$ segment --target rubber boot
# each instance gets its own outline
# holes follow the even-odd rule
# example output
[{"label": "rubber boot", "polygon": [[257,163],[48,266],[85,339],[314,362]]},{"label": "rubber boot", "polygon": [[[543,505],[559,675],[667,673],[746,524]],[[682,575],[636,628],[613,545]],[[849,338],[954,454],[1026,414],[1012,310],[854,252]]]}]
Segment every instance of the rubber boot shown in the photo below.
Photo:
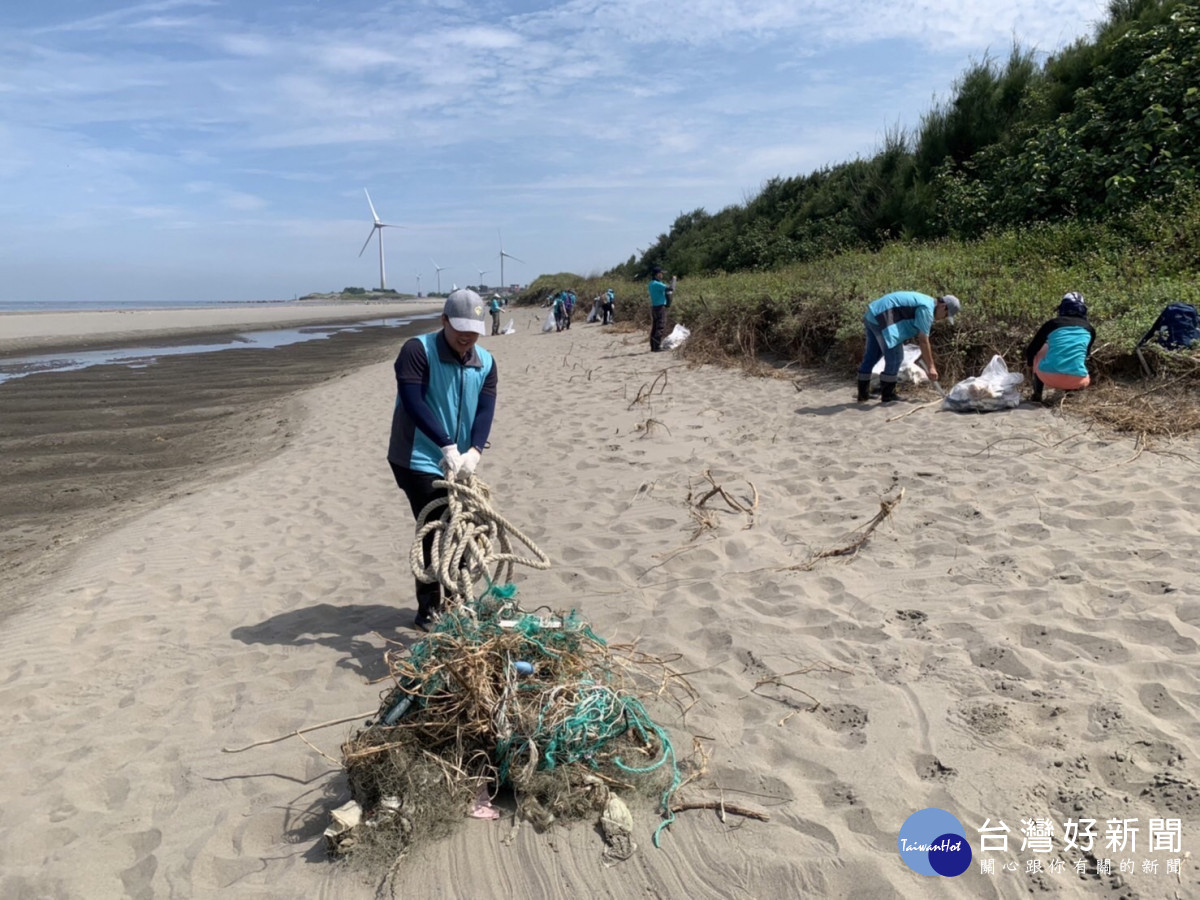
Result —
[{"label": "rubber boot", "polygon": [[870,379],[862,379],[860,378],[857,383],[858,387],[857,398],[857,402],[866,402],[869,400],[870,388]]},{"label": "rubber boot", "polygon": [[896,394],[896,382],[881,382],[881,396],[880,398],[882,403],[888,403],[895,402],[898,398]]}]

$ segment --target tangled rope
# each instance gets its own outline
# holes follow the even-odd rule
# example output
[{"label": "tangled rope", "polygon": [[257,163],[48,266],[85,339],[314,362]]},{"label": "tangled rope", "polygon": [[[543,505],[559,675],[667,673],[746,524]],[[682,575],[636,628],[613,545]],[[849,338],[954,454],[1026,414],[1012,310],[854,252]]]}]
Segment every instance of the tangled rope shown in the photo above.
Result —
[{"label": "tangled rope", "polygon": [[[489,486],[476,476],[467,476],[462,480],[434,481],[434,487],[447,489],[447,495],[432,501],[422,509],[417,519],[416,532],[410,555],[410,564],[415,577],[423,583],[439,583],[443,589],[443,609],[461,608],[474,595],[474,584],[486,578],[489,588],[511,582],[515,565],[519,564],[542,570],[550,568],[550,560],[531,540],[491,506]],[[429,565],[424,564],[424,540],[430,534],[434,536]],[[530,550],[531,556],[513,553],[513,537]]]}]

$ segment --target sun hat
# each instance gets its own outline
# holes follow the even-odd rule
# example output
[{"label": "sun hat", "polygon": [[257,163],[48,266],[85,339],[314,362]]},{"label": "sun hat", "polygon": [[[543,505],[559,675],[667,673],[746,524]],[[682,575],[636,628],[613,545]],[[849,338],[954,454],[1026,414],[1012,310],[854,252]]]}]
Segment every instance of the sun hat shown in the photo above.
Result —
[{"label": "sun hat", "polygon": [[953,326],[955,318],[961,310],[961,301],[955,296],[950,293],[939,298],[939,301],[943,303],[947,309],[947,321]]},{"label": "sun hat", "polygon": [[461,332],[474,332],[480,335],[486,334],[484,322],[484,303],[477,293],[468,289],[460,289],[454,291],[448,296],[442,314],[447,317],[452,328]]}]

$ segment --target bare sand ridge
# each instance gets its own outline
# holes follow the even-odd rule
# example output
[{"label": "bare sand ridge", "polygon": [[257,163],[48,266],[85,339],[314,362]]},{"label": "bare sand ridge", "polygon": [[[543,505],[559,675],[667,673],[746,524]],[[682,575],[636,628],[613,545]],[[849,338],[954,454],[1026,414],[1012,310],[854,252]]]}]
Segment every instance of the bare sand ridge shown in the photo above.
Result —
[{"label": "bare sand ridge", "polygon": [[[518,574],[523,604],[580,609],[600,634],[662,656],[674,654],[703,700],[683,724],[667,721],[683,749],[699,734],[712,754],[706,796],[769,811],[769,823],[685,811],[653,849],[654,819],[638,818],[634,859],[606,869],[599,836],[590,824],[538,834],[511,821],[465,821],[457,834],[404,860],[403,895],[437,897],[841,897],[1196,896],[1200,790],[1198,543],[1195,440],[1162,447],[1184,456],[1147,453],[1041,408],[978,416],[851,403],[852,383],[756,378],[646,352],[645,338],[588,326],[542,335],[533,312],[518,313],[518,334],[484,339],[500,363],[500,409],[480,474],[493,486],[496,506],[552,556],[552,570]],[[335,766],[295,738],[234,755],[220,751],[377,707],[384,640],[411,641],[412,583],[405,564],[413,524],[383,460],[394,390],[390,362],[379,361],[293,395],[284,445],[254,464],[161,501],[109,533],[90,538],[49,582],[35,588],[0,630],[0,785],[0,897],[373,897],[375,885],[325,862],[320,835],[346,790]],[[953,881],[911,873],[896,853],[900,823],[922,807],[943,807],[962,819],[978,859]],[[1079,878],[1060,838],[1067,817],[1099,819],[1097,856],[1138,861],[1135,874]],[[760,492],[754,520],[729,508],[701,529],[686,498],[707,472],[737,497]],[[902,487],[905,497],[857,555],[802,566],[821,550],[841,546]],[[1012,828],[994,875],[980,874],[977,830],[987,820]],[[1021,853],[1021,818],[1055,819],[1054,854]],[[1133,852],[1107,851],[1102,837],[1107,818],[1140,820]],[[1150,818],[1181,818],[1181,852],[1149,850]],[[351,725],[307,735],[330,758]],[[1027,874],[1027,860],[1058,857],[1067,871]]]}]

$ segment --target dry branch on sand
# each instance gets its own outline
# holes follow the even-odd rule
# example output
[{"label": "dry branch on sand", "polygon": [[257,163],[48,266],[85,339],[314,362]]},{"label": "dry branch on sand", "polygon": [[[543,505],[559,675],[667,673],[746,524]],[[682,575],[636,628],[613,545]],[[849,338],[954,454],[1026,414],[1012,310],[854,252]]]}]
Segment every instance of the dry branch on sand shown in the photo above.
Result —
[{"label": "dry branch on sand", "polygon": [[658,373],[653,381],[649,383],[644,383],[639,389],[636,396],[628,405],[631,410],[634,406],[647,401],[655,393],[656,387],[660,395],[664,392],[667,386],[668,378],[668,370],[664,369]]},{"label": "dry branch on sand", "polygon": [[760,498],[756,487],[753,482],[747,481],[750,491],[750,497],[737,498],[716,481],[710,470],[705,470],[701,477],[708,481],[709,489],[697,499],[690,484],[687,499],[690,514],[697,524],[697,529],[689,540],[693,540],[706,530],[716,527],[717,519],[714,511],[706,508],[707,502],[714,497],[719,496],[732,512],[745,515],[747,519],[744,529],[749,529],[754,526]]},{"label": "dry branch on sand", "polygon": [[836,557],[855,556],[879,525],[890,517],[903,498],[905,492],[902,487],[897,494],[889,498],[883,498],[880,502],[880,509],[870,521],[856,531],[857,537],[841,547],[826,549],[813,554],[807,562],[779,569],[779,571],[811,571],[819,560]]}]

